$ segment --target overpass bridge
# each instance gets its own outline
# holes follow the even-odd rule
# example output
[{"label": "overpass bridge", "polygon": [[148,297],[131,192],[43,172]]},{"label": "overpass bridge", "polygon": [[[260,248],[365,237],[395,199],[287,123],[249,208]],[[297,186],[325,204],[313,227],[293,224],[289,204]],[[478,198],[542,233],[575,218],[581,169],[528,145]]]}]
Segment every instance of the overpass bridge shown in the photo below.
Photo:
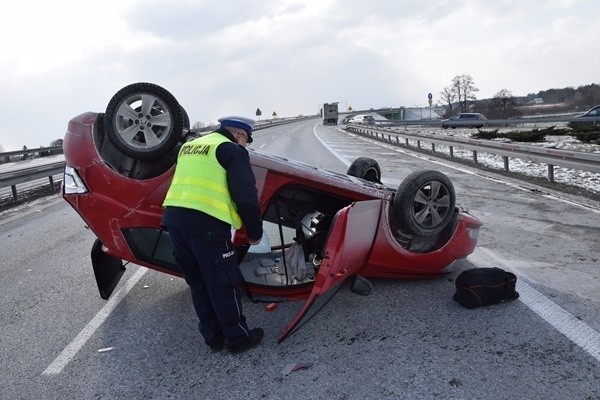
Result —
[{"label": "overpass bridge", "polygon": [[354,110],[350,112],[344,112],[339,114],[350,116],[361,114],[378,114],[391,121],[407,121],[427,119],[441,119],[444,112],[443,107],[384,107],[376,109]]}]

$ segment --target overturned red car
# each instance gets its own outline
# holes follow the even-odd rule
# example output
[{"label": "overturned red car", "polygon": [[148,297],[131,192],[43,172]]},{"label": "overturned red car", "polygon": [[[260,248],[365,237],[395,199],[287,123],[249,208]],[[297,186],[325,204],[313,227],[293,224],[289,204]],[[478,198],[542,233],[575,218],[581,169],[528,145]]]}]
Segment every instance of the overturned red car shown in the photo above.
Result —
[{"label": "overturned red car", "polygon": [[[448,177],[436,170],[414,171],[394,190],[380,183],[380,167],[374,159],[359,157],[343,175],[306,164],[250,149],[250,159],[256,179],[265,232],[261,244],[251,247],[243,229],[233,233],[242,275],[250,296],[257,299],[306,299],[297,316],[285,326],[279,338],[280,343],[311,316],[310,308],[317,309],[347,282],[355,293],[368,294],[372,285],[364,278],[416,278],[441,274],[452,262],[466,257],[475,250],[481,221],[456,207],[454,187]],[[110,101],[104,113],[83,113],[69,122],[63,146],[66,162],[62,194],[97,237],[91,252],[91,261],[102,298],[108,299],[125,270],[124,261],[181,277],[173,255],[169,234],[161,228],[162,204],[173,173],[178,150],[185,141],[199,134],[189,129],[189,119],[185,110],[166,89],[149,83],[136,83],[119,90]]]}]

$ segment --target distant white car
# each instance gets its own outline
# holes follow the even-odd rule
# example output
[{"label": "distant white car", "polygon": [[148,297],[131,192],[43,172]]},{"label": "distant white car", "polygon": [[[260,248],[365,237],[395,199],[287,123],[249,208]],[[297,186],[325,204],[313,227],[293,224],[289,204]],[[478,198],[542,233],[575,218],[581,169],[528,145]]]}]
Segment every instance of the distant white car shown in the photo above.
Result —
[{"label": "distant white car", "polygon": [[370,115],[363,115],[359,114],[350,119],[349,123],[352,124],[372,125],[375,123],[375,119]]}]

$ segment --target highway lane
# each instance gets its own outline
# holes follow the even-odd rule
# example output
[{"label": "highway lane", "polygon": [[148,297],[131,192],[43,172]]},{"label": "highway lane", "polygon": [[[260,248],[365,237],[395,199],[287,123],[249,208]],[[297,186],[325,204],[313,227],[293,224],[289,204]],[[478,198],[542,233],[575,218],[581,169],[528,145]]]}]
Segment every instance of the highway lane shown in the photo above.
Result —
[{"label": "highway lane", "polygon": [[[591,329],[592,333],[600,330],[597,292],[597,229],[600,223],[599,213],[531,190],[517,182],[498,182],[462,166],[452,166],[374,143],[309,121],[257,132],[253,147],[342,172],[356,156],[370,156],[381,162],[385,183],[394,187],[415,168],[437,168],[448,174],[455,184],[459,203],[485,222],[476,254],[456,264],[455,272],[444,278],[422,281],[375,281],[372,295],[364,298],[343,290],[314,319],[280,346],[275,343],[278,332],[300,307],[297,303],[282,304],[271,314],[258,305],[244,304],[251,325],[265,328],[266,340],[256,351],[237,356],[209,353],[200,341],[187,288],[182,280],[130,265],[119,288],[130,290],[110,312],[97,293],[89,260],[93,236],[77,216],[61,199],[49,198],[0,218],[1,288],[5,294],[1,309],[0,332],[3,342],[0,392],[7,398],[255,398],[425,398],[539,398],[550,399],[600,397],[598,359],[540,316],[531,295],[540,294],[542,307],[550,302]],[[496,264],[516,270],[527,297],[518,301],[477,310],[464,310],[451,300],[454,277],[464,268]],[[76,343],[80,349],[69,354],[61,370],[45,373],[82,333],[85,340]],[[284,376],[281,372],[287,364],[308,361],[312,367]],[[104,323],[89,325],[100,318]]]}]

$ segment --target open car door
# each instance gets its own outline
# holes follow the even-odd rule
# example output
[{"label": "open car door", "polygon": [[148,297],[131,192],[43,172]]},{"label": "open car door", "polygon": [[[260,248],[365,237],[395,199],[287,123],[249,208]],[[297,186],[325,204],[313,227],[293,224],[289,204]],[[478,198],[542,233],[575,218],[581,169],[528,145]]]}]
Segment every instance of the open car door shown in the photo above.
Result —
[{"label": "open car door", "polygon": [[368,200],[354,203],[338,211],[331,225],[324,248],[323,255],[313,289],[311,293],[297,315],[285,326],[278,339],[279,344],[314,316],[337,292],[342,286],[345,281],[365,265],[369,257],[377,231],[383,200]]}]

